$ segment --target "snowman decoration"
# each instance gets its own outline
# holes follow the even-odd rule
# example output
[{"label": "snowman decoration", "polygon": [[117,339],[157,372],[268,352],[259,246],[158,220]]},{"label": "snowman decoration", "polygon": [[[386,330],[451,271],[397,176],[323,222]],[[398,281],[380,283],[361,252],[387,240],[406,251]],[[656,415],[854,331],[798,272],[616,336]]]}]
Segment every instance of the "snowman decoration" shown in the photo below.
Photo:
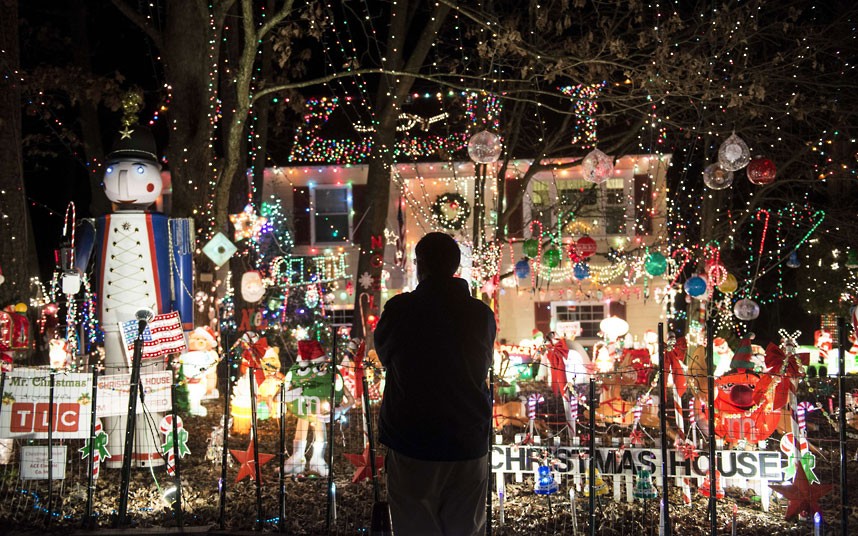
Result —
[{"label": "snowman decoration", "polygon": [[[83,220],[80,227],[75,266],[80,273],[84,273],[94,252],[94,281],[98,298],[98,318],[104,333],[104,374],[129,374],[130,359],[126,357],[120,323],[134,319],[138,310],[149,309],[155,315],[178,311],[185,332],[193,328],[192,257],[194,242],[192,220],[169,218],[163,214],[148,211],[161,194],[163,187],[154,139],[150,131],[139,126],[126,125],[114,149],[106,158],[103,185],[107,197],[113,204],[113,211],[94,219]],[[153,414],[150,418],[137,418],[132,465],[142,467],[159,466],[165,464],[157,438],[147,427],[147,422],[160,422],[162,416]],[[123,415],[103,418],[105,430],[110,437],[124,438],[127,418]],[[142,362],[143,372],[152,372],[166,369],[163,358],[145,358]],[[123,453],[117,452],[106,462],[108,467],[122,467]]]},{"label": "snowman decoration", "polygon": [[[331,361],[326,355],[319,342],[314,340],[298,341],[298,359],[286,375],[285,383],[288,389],[283,394],[290,411],[298,418],[292,454],[286,461],[286,470],[291,474],[300,474],[306,469],[323,477],[328,475],[328,468],[324,455],[327,441],[326,424],[330,422],[332,405],[335,420],[345,413],[354,405],[355,400],[351,392],[344,385],[342,375],[331,367]],[[308,463],[306,459],[307,437],[311,426],[313,430],[313,453]],[[334,401],[330,400],[332,380],[336,382],[334,389]]]}]

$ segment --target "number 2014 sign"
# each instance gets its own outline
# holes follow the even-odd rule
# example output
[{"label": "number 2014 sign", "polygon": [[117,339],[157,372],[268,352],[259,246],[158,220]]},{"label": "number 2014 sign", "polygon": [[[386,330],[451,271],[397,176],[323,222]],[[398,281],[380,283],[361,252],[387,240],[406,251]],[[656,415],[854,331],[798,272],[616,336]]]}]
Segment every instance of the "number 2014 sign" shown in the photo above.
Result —
[{"label": "number 2014 sign", "polygon": [[91,410],[92,375],[79,373],[55,374],[53,384],[53,400],[51,400],[51,373],[49,369],[19,368],[7,374],[2,394],[0,412],[0,438],[37,439],[47,439],[49,428],[54,439],[88,438]]}]

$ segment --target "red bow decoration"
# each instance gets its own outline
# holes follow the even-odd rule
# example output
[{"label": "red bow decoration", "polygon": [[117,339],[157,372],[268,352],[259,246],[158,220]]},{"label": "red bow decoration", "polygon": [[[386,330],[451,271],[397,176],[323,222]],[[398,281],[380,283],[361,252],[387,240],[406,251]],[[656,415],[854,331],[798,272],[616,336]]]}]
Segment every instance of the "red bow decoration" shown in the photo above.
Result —
[{"label": "red bow decoration", "polygon": [[635,428],[630,434],[630,441],[632,445],[638,446],[643,444],[644,437],[643,432],[639,429]]},{"label": "red bow decoration", "polygon": [[266,337],[262,337],[251,344],[242,341],[243,352],[242,350],[242,360],[240,368],[241,375],[244,375],[248,368],[252,369],[256,380],[257,386],[261,385],[265,380],[265,374],[262,365],[262,358],[269,346]]},{"label": "red bow decoration", "polygon": [[767,373],[763,375],[756,389],[766,392],[775,376],[779,377],[774,393],[773,402],[773,409],[778,410],[787,404],[790,393],[796,393],[795,381],[804,375],[804,367],[809,364],[810,355],[806,353],[786,355],[781,348],[773,343],[769,343],[766,349],[765,362],[767,369]]},{"label": "red bow decoration", "polygon": [[681,456],[683,460],[688,461],[694,461],[698,456],[699,458],[699,453],[696,448],[694,444],[689,441],[677,438],[675,445]]},{"label": "red bow decoration", "polygon": [[682,366],[686,356],[687,350],[687,343],[685,337],[679,337],[676,341],[672,349],[666,352],[665,357],[665,374],[673,374],[673,382],[679,396],[681,397],[685,394],[686,388],[686,380]]},{"label": "red bow decoration", "polygon": [[549,361],[551,369],[551,384],[552,390],[555,395],[560,395],[567,383],[565,363],[565,359],[568,354],[568,348],[565,340],[561,338],[547,349],[547,357]]}]

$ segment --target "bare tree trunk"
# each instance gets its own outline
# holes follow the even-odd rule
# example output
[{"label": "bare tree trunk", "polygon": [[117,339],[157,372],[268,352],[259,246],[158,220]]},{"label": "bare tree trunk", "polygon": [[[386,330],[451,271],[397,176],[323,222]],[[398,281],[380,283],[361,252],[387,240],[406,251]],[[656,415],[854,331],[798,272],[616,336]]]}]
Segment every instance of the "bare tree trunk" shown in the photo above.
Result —
[{"label": "bare tree trunk", "polygon": [[27,303],[29,296],[29,278],[38,273],[34,241],[27,204],[25,187],[23,177],[21,100],[19,39],[18,26],[18,0],[0,0],[0,48],[3,52],[6,71],[14,75],[0,78],[0,269],[5,280],[0,286],[0,306],[21,301]]},{"label": "bare tree trunk", "polygon": [[209,12],[204,3],[184,0],[171,0],[167,4],[166,26],[164,30],[163,51],[166,78],[171,87],[171,104],[167,117],[170,130],[170,142],[166,150],[172,183],[172,216],[194,216],[199,224],[202,220],[203,203],[211,192],[210,182],[215,180],[218,167],[212,145],[217,83],[217,70],[215,66],[219,53],[221,24],[216,20],[212,23]]},{"label": "bare tree trunk", "polygon": [[[378,122],[373,138],[372,154],[368,163],[367,190],[367,214],[359,231],[360,245],[356,277],[368,272],[374,283],[369,289],[356,288],[352,337],[366,337],[364,325],[369,314],[379,314],[380,285],[383,262],[378,262],[379,254],[383,260],[384,248],[384,231],[386,227],[390,196],[391,169],[394,156],[393,151],[396,139],[396,126],[401,107],[414,82],[414,77],[386,75],[381,80],[376,97],[374,108]],[[409,27],[414,20],[417,4],[412,1],[401,1],[393,4],[385,57],[386,61],[385,68],[392,71],[418,72],[428,53],[441,25],[449,12],[449,6],[436,5],[425,26],[409,32]],[[403,50],[406,35],[415,32],[421,35],[406,61]],[[369,307],[363,307],[362,298],[365,292],[370,295]]]}]

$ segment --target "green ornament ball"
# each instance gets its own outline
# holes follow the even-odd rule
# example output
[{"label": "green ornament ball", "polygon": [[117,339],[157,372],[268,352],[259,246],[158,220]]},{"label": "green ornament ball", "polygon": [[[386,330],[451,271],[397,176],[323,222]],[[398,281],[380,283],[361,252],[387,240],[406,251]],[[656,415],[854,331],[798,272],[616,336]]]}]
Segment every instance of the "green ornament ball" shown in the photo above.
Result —
[{"label": "green ornament ball", "polygon": [[659,276],[665,273],[667,266],[667,260],[665,256],[658,252],[652,252],[647,258],[645,262],[645,269],[648,274],[652,276]]},{"label": "green ornament ball", "polygon": [[554,248],[546,250],[543,254],[543,263],[550,268],[554,268],[560,265],[561,257],[560,251]]},{"label": "green ornament ball", "polygon": [[524,241],[523,246],[523,253],[529,258],[533,258],[537,257],[538,253],[539,245],[537,240],[533,239],[529,239]]}]

